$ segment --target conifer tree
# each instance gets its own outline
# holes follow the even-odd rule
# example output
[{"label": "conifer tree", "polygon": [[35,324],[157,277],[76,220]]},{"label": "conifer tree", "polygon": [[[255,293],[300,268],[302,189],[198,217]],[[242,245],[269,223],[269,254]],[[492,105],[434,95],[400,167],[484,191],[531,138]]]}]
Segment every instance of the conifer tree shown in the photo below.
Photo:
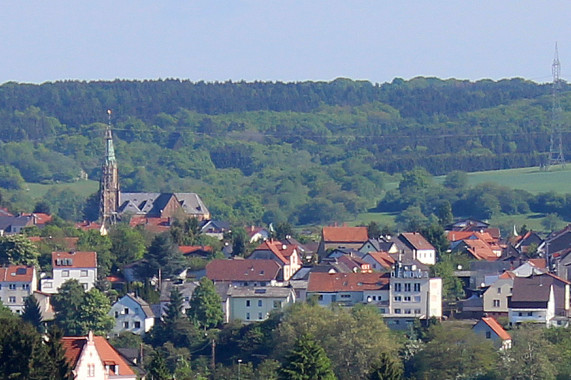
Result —
[{"label": "conifer tree", "polygon": [[285,364],[280,370],[280,379],[286,380],[334,380],[336,377],[331,368],[331,362],[323,349],[311,335],[302,335],[296,342],[294,347],[286,358]]},{"label": "conifer tree", "polygon": [[391,357],[388,353],[381,353],[381,354],[378,360],[374,365],[368,377],[369,380],[399,380],[403,378],[403,372],[402,363],[396,359]]},{"label": "conifer tree", "polygon": [[44,328],[42,322],[42,317],[40,307],[38,302],[34,295],[31,295],[26,298],[22,315],[22,320],[29,323],[35,327],[41,333]]},{"label": "conifer tree", "polygon": [[171,325],[175,322],[182,317],[182,312],[183,300],[182,295],[177,287],[173,287],[170,294],[170,300],[169,304],[167,308],[166,314],[164,319],[167,326]]},{"label": "conifer tree", "polygon": [[194,291],[190,303],[189,318],[198,326],[205,329],[215,327],[221,324],[224,320],[224,314],[221,307],[222,300],[216,290],[212,281],[206,277],[203,277],[200,281],[199,285]]},{"label": "conifer tree", "polygon": [[71,371],[72,369],[65,356],[65,351],[62,345],[61,340],[63,336],[63,331],[56,326],[53,326],[47,330],[47,339],[45,345],[49,362],[49,372],[50,376],[49,379],[55,379],[72,380],[73,376]]},{"label": "conifer tree", "polygon": [[151,380],[170,380],[172,377],[168,370],[165,358],[163,354],[158,350],[154,352],[151,363],[150,362],[148,370]]}]

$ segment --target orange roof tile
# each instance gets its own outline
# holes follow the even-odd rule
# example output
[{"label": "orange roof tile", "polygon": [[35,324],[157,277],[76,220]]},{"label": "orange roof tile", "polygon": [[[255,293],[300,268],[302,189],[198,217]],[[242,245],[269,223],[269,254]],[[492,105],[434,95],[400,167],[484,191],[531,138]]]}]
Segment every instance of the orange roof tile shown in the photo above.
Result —
[{"label": "orange roof tile", "polygon": [[511,271],[507,271],[503,273],[499,276],[499,279],[514,279],[516,277],[514,273]]},{"label": "orange roof tile", "polygon": [[542,269],[546,269],[547,265],[546,260],[545,258],[537,258],[535,259],[529,259],[528,261],[536,267]]},{"label": "orange roof tile", "polygon": [[493,251],[491,247],[488,244],[481,240],[475,239],[477,240],[467,239],[463,241],[467,247],[468,252],[472,254],[475,258],[479,260],[495,261],[499,258]]},{"label": "orange roof tile", "polygon": [[100,230],[101,228],[101,224],[94,222],[87,221],[83,221],[75,224],[75,228],[83,230],[94,230],[92,229]]},{"label": "orange roof tile", "polygon": [[492,317],[482,317],[482,319],[499,337],[503,340],[511,340],[511,338],[510,334],[506,332],[504,328]]},{"label": "orange roof tile", "polygon": [[34,217],[34,224],[37,225],[41,225],[45,224],[49,222],[53,219],[51,215],[44,213],[22,213],[22,216],[30,216]]},{"label": "orange roof tile", "polygon": [[279,260],[285,264],[289,264],[291,255],[298,249],[296,245],[291,245],[284,244],[279,241],[275,240],[266,240],[253,251],[265,251],[269,250],[277,256]]},{"label": "orange roof tile", "polygon": [[388,253],[383,251],[378,251],[380,252],[370,252],[366,254],[371,256],[371,257],[385,268],[389,270],[396,261],[393,257],[391,257]]},{"label": "orange roof tile", "polygon": [[[93,268],[97,267],[97,256],[96,252],[83,252],[52,252],[52,268]],[[72,261],[63,261],[64,259],[70,260]]]},{"label": "orange roof tile", "polygon": [[34,267],[30,267],[22,265],[12,265],[5,267],[0,267],[0,282],[12,281],[15,282],[29,282],[33,281]]},{"label": "orange roof tile", "polygon": [[212,252],[213,250],[211,246],[179,246],[179,251],[184,255],[192,254],[193,253],[199,251]]},{"label": "orange roof tile", "polygon": [[366,227],[323,227],[322,234],[323,240],[326,242],[347,242],[345,243],[353,242],[357,243],[361,242],[365,243],[368,239],[368,233]]},{"label": "orange roof tile", "polygon": [[309,275],[307,291],[310,292],[326,292],[349,291],[378,290],[389,286],[389,277],[388,273],[334,273],[312,272]]}]

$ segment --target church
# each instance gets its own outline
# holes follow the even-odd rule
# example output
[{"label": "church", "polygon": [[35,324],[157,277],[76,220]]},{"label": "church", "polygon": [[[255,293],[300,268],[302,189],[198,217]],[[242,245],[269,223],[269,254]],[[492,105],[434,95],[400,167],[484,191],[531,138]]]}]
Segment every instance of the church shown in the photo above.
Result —
[{"label": "church", "polygon": [[196,218],[201,221],[210,219],[210,213],[197,193],[165,193],[143,192],[121,192],[120,188],[118,170],[111,129],[109,123],[105,133],[105,158],[102,168],[102,174],[100,182],[100,200],[99,213],[102,226],[106,227],[119,221],[126,216],[153,219],[171,220],[175,218]]}]

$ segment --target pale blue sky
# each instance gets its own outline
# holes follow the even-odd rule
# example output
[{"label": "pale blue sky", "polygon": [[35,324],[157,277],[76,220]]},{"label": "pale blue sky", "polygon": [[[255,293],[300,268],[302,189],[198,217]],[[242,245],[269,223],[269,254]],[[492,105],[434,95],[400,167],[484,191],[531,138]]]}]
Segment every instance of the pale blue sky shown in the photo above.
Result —
[{"label": "pale blue sky", "polygon": [[571,1],[506,0],[482,1],[408,1],[404,0],[350,1],[238,1],[159,1],[137,0],[60,1],[30,0],[22,1],[0,0],[0,84],[9,81],[41,83],[47,81],[72,79],[93,80],[178,78],[196,81],[278,80],[282,81],[329,80],[339,77],[385,82],[397,77],[408,79],[417,76],[469,79],[522,77],[539,82],[550,82],[554,45],[558,41],[563,78],[571,78]]}]

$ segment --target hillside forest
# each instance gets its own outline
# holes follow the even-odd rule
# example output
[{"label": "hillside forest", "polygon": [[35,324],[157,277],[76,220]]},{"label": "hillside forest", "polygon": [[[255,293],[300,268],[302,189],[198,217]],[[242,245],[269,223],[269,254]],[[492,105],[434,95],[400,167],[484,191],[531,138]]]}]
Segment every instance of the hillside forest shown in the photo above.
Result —
[{"label": "hillside forest", "polygon": [[[35,203],[25,191],[28,183],[57,184],[99,179],[104,148],[103,138],[108,108],[112,110],[111,120],[123,191],[198,192],[215,218],[241,224],[289,222],[294,225],[320,224],[348,220],[368,210],[409,212],[429,221],[449,213],[485,218],[495,213],[517,214],[533,211],[571,216],[571,197],[549,193],[536,195],[486,184],[467,189],[464,172],[534,166],[544,163],[549,146],[551,86],[521,79],[468,81],[418,77],[407,81],[398,78],[383,84],[340,79],[329,82],[238,82],[210,83],[175,80],[92,82],[68,81],[39,84],[6,83],[0,86],[0,203],[13,211],[32,211]],[[59,187],[45,196],[42,206],[71,221],[93,216],[89,206],[97,198]],[[568,120],[571,98],[568,85],[564,83],[561,101],[565,126]],[[433,181],[433,175],[447,175],[444,185]],[[399,188],[388,189],[387,181],[400,183]],[[564,146],[569,145],[570,135],[564,130]]]}]

